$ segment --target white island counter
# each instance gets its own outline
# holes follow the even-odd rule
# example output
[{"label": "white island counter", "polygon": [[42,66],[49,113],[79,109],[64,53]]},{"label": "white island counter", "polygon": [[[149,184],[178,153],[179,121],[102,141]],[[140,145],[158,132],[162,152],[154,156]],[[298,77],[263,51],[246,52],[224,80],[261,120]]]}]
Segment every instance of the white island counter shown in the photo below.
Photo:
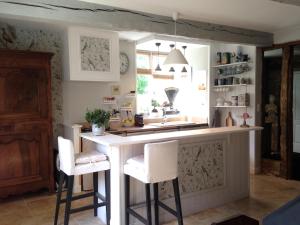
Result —
[{"label": "white island counter", "polygon": [[[193,130],[167,132],[139,135],[128,136],[126,137],[108,134],[104,136],[94,136],[90,133],[80,133],[80,126],[74,126],[74,135],[75,149],[80,152],[80,137],[83,139],[83,149],[94,148],[108,155],[111,163],[111,224],[116,225],[123,225],[125,216],[124,211],[124,185],[123,166],[127,159],[143,153],[143,147],[145,143],[165,141],[168,140],[179,140],[180,144],[179,147],[178,166],[183,215],[185,216],[212,207],[249,196],[249,132],[262,129],[258,127],[243,128],[237,127],[210,128]],[[131,204],[136,204],[136,209],[142,213],[145,209],[141,203],[145,201],[144,189],[142,184],[132,179],[132,189]],[[161,184],[159,188],[160,197],[167,204],[174,206],[173,192],[171,184],[167,182]],[[163,222],[174,218],[160,209],[160,218]],[[100,219],[105,221],[105,209],[99,208],[99,215]],[[103,183],[100,178],[99,189],[103,194]]]}]

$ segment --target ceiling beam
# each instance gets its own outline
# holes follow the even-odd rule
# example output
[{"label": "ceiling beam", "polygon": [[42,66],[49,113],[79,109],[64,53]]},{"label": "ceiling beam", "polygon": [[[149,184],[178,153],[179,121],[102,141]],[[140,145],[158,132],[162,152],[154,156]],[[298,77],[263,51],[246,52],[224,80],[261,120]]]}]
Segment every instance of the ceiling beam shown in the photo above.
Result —
[{"label": "ceiling beam", "polygon": [[[96,27],[104,29],[119,31],[136,31],[147,32],[165,35],[174,35],[174,23],[171,17],[157,15],[141,12],[84,2],[73,0],[31,0],[30,3],[25,0],[0,0],[0,16],[17,17],[31,19],[38,21],[49,21],[58,23],[73,24]],[[195,21],[179,19],[177,22],[177,36],[234,43],[247,44],[261,46],[268,46],[273,44],[273,34],[269,33],[222,25]]]},{"label": "ceiling beam", "polygon": [[279,2],[277,3],[287,4],[291,5],[300,6],[300,1],[298,0],[271,0],[269,1]]}]

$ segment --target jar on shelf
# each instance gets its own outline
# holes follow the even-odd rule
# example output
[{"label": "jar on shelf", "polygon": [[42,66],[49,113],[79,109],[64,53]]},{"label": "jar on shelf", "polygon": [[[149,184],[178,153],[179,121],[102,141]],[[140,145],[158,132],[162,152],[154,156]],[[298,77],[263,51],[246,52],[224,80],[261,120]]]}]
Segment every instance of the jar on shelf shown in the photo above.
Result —
[{"label": "jar on shelf", "polygon": [[233,106],[238,106],[238,96],[231,96],[231,101]]}]

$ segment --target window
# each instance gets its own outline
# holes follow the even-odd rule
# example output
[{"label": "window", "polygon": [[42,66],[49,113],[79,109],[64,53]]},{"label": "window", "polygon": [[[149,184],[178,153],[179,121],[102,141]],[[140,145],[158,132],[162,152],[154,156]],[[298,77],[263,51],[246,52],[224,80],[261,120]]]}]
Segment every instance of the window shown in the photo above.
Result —
[{"label": "window", "polygon": [[162,107],[164,104],[169,102],[165,92],[165,88],[170,87],[177,87],[179,90],[174,103],[174,109],[178,109],[181,115],[188,115],[192,112],[207,117],[208,112],[206,84],[207,71],[205,70],[192,72],[192,68],[190,66],[186,66],[187,72],[181,72],[184,66],[178,66],[175,68],[175,72],[169,72],[170,67],[162,65],[167,55],[162,53],[159,57],[159,64],[162,70],[160,71],[154,71],[158,63],[158,56],[156,52],[137,51],[137,113],[144,113],[145,117],[162,117]]},{"label": "window", "polygon": [[138,52],[137,55],[137,61],[136,59],[137,65],[137,73],[140,74],[151,74],[151,56],[150,52]]}]

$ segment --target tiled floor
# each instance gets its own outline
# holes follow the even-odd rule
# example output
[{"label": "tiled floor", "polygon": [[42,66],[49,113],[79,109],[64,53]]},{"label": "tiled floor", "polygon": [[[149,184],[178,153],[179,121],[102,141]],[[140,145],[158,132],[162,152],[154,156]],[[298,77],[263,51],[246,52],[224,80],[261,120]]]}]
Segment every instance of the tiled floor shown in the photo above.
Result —
[{"label": "tiled floor", "polygon": [[[260,219],[269,212],[277,208],[286,202],[292,199],[300,194],[300,182],[294,181],[288,181],[283,179],[261,175],[251,177],[251,197],[221,206],[220,207],[206,210],[194,215],[184,218],[184,225],[210,225],[213,221],[217,221],[230,216],[240,213],[242,213],[254,218]],[[53,216],[55,204],[55,195],[40,194],[36,195],[31,194],[24,197],[15,198],[11,198],[7,200],[0,200],[0,225],[47,225],[53,224]],[[71,215],[70,225],[100,225],[101,223],[97,219],[93,217],[93,212],[91,210]],[[75,203],[74,206],[85,204],[88,200],[84,200]],[[173,225],[178,224],[174,221],[167,224],[168,225]],[[63,214],[61,210],[60,225],[62,222],[62,218]]]}]

